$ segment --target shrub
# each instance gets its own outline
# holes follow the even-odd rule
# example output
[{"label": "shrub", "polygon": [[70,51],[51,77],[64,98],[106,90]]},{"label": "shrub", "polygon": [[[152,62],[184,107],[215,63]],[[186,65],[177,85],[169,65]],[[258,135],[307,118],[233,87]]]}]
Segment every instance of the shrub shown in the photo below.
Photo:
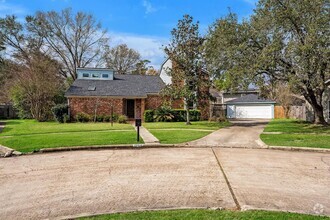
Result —
[{"label": "shrub", "polygon": [[64,115],[67,115],[68,117],[68,105],[64,104],[60,104],[56,105],[51,109],[54,117],[56,121],[60,123],[64,123]]},{"label": "shrub", "polygon": [[96,122],[103,122],[104,121],[104,117],[106,116],[102,115],[97,115],[96,118]]},{"label": "shrub", "polygon": [[[174,117],[174,121],[178,122],[182,122],[186,121],[186,110],[182,109],[174,109],[172,110]],[[199,121],[201,117],[201,114],[199,110],[189,110],[190,120],[191,121]]]},{"label": "shrub", "polygon": [[[182,109],[172,109],[164,107],[162,107],[158,109],[154,111],[155,110],[146,110],[144,114],[144,118],[146,122],[151,122],[155,121],[160,122],[182,122],[186,121],[186,110]],[[190,118],[191,121],[199,121],[201,117],[201,114],[199,110],[189,110]]]},{"label": "shrub", "polygon": [[105,115],[104,118],[104,122],[110,122],[110,120],[111,116],[109,115]]},{"label": "shrub", "polygon": [[128,119],[126,115],[120,115],[118,118],[118,123],[125,124],[127,123]]},{"label": "shrub", "polygon": [[190,117],[191,121],[200,121],[201,115],[201,114],[199,110],[189,110]]},{"label": "shrub", "polygon": [[145,110],[144,115],[144,121],[147,122],[153,122],[154,120],[153,116],[154,118],[154,110]]},{"label": "shrub", "polygon": [[160,107],[160,108],[156,110],[153,117],[156,122],[169,122],[174,121],[174,117],[175,118],[171,109],[167,107]]},{"label": "shrub", "polygon": [[[104,120],[102,121],[107,122],[111,122],[111,115],[105,115],[104,118]],[[118,120],[118,116],[119,118],[118,114],[113,114],[113,122],[117,122]]]},{"label": "shrub", "polygon": [[70,118],[68,114],[64,114],[63,117],[63,122],[65,123],[69,123],[70,122]]},{"label": "shrub", "polygon": [[76,120],[79,122],[87,122],[91,121],[92,117],[91,119],[91,116],[85,113],[81,112],[82,113],[78,113],[76,116]]}]

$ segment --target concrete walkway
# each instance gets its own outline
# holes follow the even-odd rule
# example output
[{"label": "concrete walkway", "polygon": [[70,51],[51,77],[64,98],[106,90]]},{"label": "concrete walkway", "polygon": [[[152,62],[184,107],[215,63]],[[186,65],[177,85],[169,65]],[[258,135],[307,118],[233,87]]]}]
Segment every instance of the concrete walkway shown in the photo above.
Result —
[{"label": "concrete walkway", "polygon": [[83,215],[140,210],[163,209],[198,208],[253,209],[260,209],[330,215],[330,153],[295,152],[261,149],[213,148],[141,148],[143,149],[121,150],[75,151],[6,158],[0,158],[0,219],[67,219]]},{"label": "concrete walkway", "polygon": [[236,148],[234,147],[246,148],[265,147],[264,143],[260,140],[259,136],[263,131],[265,126],[268,124],[269,120],[231,120],[232,126],[220,129],[200,139],[186,143],[187,146],[197,147],[204,146],[215,146],[213,147],[220,146],[231,147]]},{"label": "concrete walkway", "polygon": [[[145,127],[141,126],[140,129],[140,136],[143,140],[145,144],[160,144],[159,140],[146,129]],[[134,127],[136,131],[137,129],[136,125],[135,127],[135,122],[130,122],[133,127]]]}]

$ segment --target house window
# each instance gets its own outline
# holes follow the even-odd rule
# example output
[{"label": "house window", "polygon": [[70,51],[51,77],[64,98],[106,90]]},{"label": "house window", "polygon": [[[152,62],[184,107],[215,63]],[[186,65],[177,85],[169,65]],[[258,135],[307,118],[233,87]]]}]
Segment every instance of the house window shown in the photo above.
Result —
[{"label": "house window", "polygon": [[109,74],[102,74],[102,78],[109,78]]},{"label": "house window", "polygon": [[89,73],[83,73],[83,78],[89,78]]},{"label": "house window", "polygon": [[93,73],[92,76],[92,78],[99,78],[100,77],[99,73]]}]

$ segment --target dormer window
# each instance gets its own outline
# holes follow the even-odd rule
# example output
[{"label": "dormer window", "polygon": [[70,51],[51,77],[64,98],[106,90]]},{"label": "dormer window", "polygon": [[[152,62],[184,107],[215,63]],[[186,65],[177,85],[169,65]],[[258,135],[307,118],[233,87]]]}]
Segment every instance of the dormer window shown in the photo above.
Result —
[{"label": "dormer window", "polygon": [[93,73],[92,76],[92,78],[100,78],[100,74],[98,73]]},{"label": "dormer window", "polygon": [[78,79],[89,80],[112,80],[114,79],[114,75],[113,71],[109,69],[87,68],[77,68],[77,77]]}]

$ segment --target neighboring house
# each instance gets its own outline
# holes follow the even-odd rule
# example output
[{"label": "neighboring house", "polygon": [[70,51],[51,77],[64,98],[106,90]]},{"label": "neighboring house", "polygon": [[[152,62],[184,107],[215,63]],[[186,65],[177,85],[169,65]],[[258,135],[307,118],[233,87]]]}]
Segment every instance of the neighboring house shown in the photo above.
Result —
[{"label": "neighboring house", "polygon": [[160,71],[159,77],[160,75],[160,77],[166,85],[168,85],[172,84],[172,78],[168,73],[172,67],[172,62],[168,57],[163,63],[161,66]]},{"label": "neighboring house", "polygon": [[214,99],[213,104],[226,104],[226,102],[245,96],[251,94],[258,95],[260,91],[255,89],[243,90],[241,90],[233,92],[223,91],[219,91],[213,88],[211,90],[210,88],[210,93]]},{"label": "neighboring house", "polygon": [[131,119],[138,118],[143,118],[143,114],[146,109],[157,109],[163,104],[159,94],[165,85],[159,76],[135,75],[116,75],[112,70],[108,69],[84,68],[79,68],[77,71],[78,77],[67,91],[65,95],[68,99],[68,103],[70,108],[70,117],[74,118],[78,113],[83,112],[92,115],[96,114],[99,115],[103,114],[110,115],[112,107],[115,114],[124,115]]},{"label": "neighboring house", "polygon": [[274,118],[274,106],[276,102],[273,101],[268,99],[264,99],[255,94],[248,94],[238,98],[227,101],[225,103],[227,106],[227,117],[230,118],[244,119],[245,118],[266,119],[270,119]]}]

